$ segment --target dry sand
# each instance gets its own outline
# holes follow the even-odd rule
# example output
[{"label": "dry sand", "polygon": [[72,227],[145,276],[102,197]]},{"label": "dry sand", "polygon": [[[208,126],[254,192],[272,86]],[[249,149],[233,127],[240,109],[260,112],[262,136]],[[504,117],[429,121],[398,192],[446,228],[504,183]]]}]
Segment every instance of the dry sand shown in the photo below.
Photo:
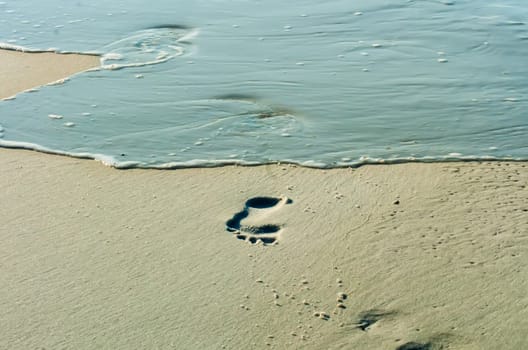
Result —
[{"label": "dry sand", "polygon": [[95,55],[61,54],[48,52],[44,53],[27,53],[16,51],[0,49],[0,99],[10,97],[20,92],[34,88],[66,78],[76,73],[100,66],[100,57]]},{"label": "dry sand", "polygon": [[[389,165],[325,171],[289,166],[234,167],[169,171],[115,170],[95,162],[14,150],[0,150],[2,224],[0,250],[3,286],[0,292],[1,328],[0,349],[62,348],[75,349],[252,349],[256,348],[301,349],[395,349],[406,342],[431,343],[431,349],[527,349],[528,309],[528,188],[528,170],[525,163],[462,163]],[[246,223],[283,225],[277,246],[250,245],[226,231],[225,224],[252,196],[287,196],[293,203],[280,205],[254,218],[248,217]],[[337,296],[341,291],[348,296],[338,308]],[[316,312],[328,313],[328,321],[315,316]],[[364,330],[360,330],[369,321],[377,321]]]},{"label": "dry sand", "polygon": [[[280,165],[167,171],[145,170],[116,170],[95,162],[20,150],[0,149],[0,315],[0,349],[402,349],[528,349],[528,167],[524,162],[413,164],[366,166],[356,169],[320,170]],[[249,244],[226,230],[226,222],[242,211],[247,200],[261,195],[285,199],[267,209],[250,208],[240,225],[256,227],[279,225],[278,245]]]}]

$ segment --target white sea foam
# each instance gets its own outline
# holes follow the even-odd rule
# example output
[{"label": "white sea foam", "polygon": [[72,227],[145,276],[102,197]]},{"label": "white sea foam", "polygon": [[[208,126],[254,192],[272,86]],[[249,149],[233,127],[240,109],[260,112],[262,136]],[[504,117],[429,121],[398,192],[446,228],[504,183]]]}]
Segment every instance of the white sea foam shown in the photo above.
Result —
[{"label": "white sea foam", "polygon": [[[163,63],[175,57],[183,55],[186,47],[190,46],[190,41],[194,39],[199,33],[199,29],[187,29],[176,27],[159,27],[140,31],[122,39],[101,48],[100,51],[105,52],[101,57],[101,68],[109,70],[118,70],[124,68],[138,67]],[[119,63],[107,63],[118,59]]]},{"label": "white sea foam", "polygon": [[102,55],[102,59],[104,63],[105,62],[111,60],[121,60],[123,59],[123,55],[122,54],[110,52],[111,53],[106,53]]},{"label": "white sea foam", "polygon": [[28,47],[20,45],[16,45],[8,42],[0,42],[0,49],[16,51],[25,52],[54,52],[55,50],[51,48],[45,49],[35,49]]},{"label": "white sea foam", "polygon": [[111,166],[115,166],[116,164],[113,157],[102,154],[97,154],[81,152],[67,152],[46,147],[36,144],[28,142],[24,142],[4,140],[0,140],[0,147],[19,149],[24,149],[33,150],[45,153],[68,156],[85,159],[92,159],[97,160],[106,165]]}]

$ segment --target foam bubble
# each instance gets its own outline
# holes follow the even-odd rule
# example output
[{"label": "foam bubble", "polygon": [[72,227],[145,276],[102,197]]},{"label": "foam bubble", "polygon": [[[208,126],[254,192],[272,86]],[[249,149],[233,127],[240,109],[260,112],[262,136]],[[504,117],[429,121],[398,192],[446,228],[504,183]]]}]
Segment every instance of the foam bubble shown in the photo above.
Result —
[{"label": "foam bubble", "polygon": [[63,78],[47,84],[49,86],[61,85],[68,81],[70,79],[68,78]]},{"label": "foam bubble", "polygon": [[102,56],[103,61],[116,60],[121,60],[123,59],[123,55],[118,53],[107,53]]}]

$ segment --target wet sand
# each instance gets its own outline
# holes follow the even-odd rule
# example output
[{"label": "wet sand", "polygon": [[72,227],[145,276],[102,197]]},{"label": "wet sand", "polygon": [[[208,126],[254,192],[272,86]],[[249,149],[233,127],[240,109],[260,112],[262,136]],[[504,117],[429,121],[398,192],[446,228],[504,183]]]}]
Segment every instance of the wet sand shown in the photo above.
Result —
[{"label": "wet sand", "polygon": [[[0,272],[4,286],[0,290],[1,333],[0,348],[11,349],[371,349],[527,349],[528,309],[528,167],[526,162],[486,162],[380,165],[349,169],[319,170],[287,165],[174,170],[118,170],[90,161],[20,150],[0,149]],[[33,86],[40,84],[23,71],[18,78]],[[257,240],[263,234],[276,240],[267,246]]]},{"label": "wet sand", "polygon": [[34,88],[66,78],[76,73],[100,66],[100,57],[93,55],[65,54],[60,54],[48,52],[42,53],[27,53],[16,51],[0,49],[0,99],[8,98],[20,92]]}]

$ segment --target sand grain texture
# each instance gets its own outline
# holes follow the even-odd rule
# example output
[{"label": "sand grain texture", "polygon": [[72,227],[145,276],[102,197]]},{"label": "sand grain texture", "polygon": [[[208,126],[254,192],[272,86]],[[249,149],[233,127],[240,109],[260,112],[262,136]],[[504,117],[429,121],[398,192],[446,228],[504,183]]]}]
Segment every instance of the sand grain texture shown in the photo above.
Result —
[{"label": "sand grain texture", "polygon": [[[528,349],[526,334],[528,327],[528,170],[526,163],[460,163],[365,166],[358,169],[317,170],[291,166],[232,167],[168,171],[111,169],[96,162],[18,150],[0,150],[0,273],[3,281],[0,290],[0,348],[9,349],[354,349]],[[225,223],[253,196],[287,196],[293,202],[249,220],[252,225],[271,224],[282,226],[278,246],[250,245],[226,231]]]}]

